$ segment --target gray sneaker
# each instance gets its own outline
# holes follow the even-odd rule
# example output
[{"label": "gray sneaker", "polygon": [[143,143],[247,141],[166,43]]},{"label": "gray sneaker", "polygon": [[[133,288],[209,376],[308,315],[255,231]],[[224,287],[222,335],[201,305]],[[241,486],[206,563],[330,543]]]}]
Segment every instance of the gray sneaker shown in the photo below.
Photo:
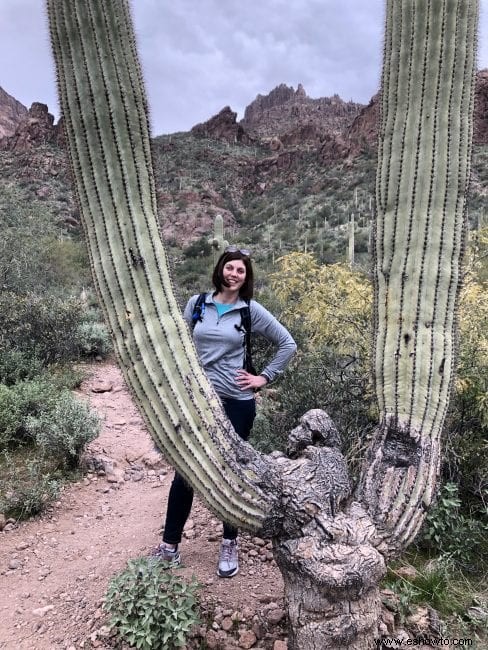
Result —
[{"label": "gray sneaker", "polygon": [[171,546],[164,542],[163,542],[151,552],[151,556],[169,564],[170,567],[175,567],[179,566],[181,562],[181,558],[180,553],[177,546],[174,550]]},{"label": "gray sneaker", "polygon": [[239,569],[238,558],[238,549],[237,540],[223,539],[220,552],[218,568],[217,574],[221,577],[230,578],[237,574]]}]

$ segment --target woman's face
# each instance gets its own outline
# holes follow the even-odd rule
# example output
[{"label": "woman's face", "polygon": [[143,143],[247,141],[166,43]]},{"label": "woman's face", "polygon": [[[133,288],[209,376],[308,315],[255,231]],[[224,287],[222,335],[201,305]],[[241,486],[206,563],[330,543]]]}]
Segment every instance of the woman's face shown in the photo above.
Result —
[{"label": "woman's face", "polygon": [[244,262],[241,260],[230,260],[223,266],[222,273],[224,282],[231,290],[238,291],[240,290],[246,278],[246,268]]}]

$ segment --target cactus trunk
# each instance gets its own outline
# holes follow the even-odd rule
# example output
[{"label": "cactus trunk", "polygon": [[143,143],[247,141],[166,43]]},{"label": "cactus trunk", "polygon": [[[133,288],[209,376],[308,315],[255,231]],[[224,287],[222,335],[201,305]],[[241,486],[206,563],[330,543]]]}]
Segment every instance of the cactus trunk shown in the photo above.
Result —
[{"label": "cactus trunk", "polygon": [[127,2],[48,0],[48,7],[52,42],[57,66],[59,90],[69,146],[70,158],[80,204],[93,274],[107,322],[111,330],[119,362],[152,435],[178,469],[199,491],[215,511],[228,522],[258,529],[270,507],[270,497],[259,487],[254,462],[262,469],[258,456],[249,445],[241,460],[237,462],[234,448],[238,441],[222,411],[217,396],[199,365],[191,337],[173,293],[166,255],[159,234],[146,102]]},{"label": "cactus trunk", "polygon": [[381,419],[368,459],[368,466],[361,483],[360,495],[377,522],[399,547],[405,546],[416,534],[433,496],[440,463],[440,438],[453,378],[456,341],[456,315],[461,277],[460,268],[465,228],[466,193],[469,179],[472,135],[478,0],[388,0],[376,196],[377,218],[374,250],[375,264],[375,337],[374,374]]}]

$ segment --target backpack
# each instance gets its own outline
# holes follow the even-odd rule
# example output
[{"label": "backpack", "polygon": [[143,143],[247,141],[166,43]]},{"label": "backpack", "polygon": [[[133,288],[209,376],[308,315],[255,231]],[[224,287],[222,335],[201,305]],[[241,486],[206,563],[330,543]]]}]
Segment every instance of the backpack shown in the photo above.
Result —
[{"label": "backpack", "polygon": [[[246,306],[240,309],[241,321],[241,325],[239,326],[235,325],[236,329],[240,331],[244,330],[245,334],[244,351],[244,361],[243,368],[251,374],[256,375],[258,374],[253,366],[251,346],[251,315],[249,303],[249,300],[246,300]],[[192,330],[195,326],[197,321],[202,322],[206,307],[205,302],[207,293],[200,293],[194,306],[192,317]]]}]

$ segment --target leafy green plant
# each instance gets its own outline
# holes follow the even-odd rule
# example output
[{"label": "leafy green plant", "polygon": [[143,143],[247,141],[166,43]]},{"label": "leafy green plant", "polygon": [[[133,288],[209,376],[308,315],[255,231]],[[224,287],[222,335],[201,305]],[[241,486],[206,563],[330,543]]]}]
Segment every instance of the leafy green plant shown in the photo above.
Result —
[{"label": "leafy green plant", "polygon": [[77,358],[78,354],[75,332],[80,320],[80,314],[82,310],[82,303],[76,298],[61,298],[54,296],[39,296],[35,294],[28,294],[23,296],[10,292],[0,292],[0,344],[2,348],[19,350],[25,354],[32,354],[39,358],[45,365],[55,362],[67,361]]},{"label": "leafy green plant", "polygon": [[426,547],[434,553],[445,557],[465,568],[475,570],[475,559],[487,556],[488,550],[486,542],[488,530],[488,513],[486,509],[482,512],[475,513],[463,512],[462,508],[463,504],[459,496],[459,488],[457,484],[448,481],[441,488],[437,502],[426,518],[421,534],[417,543],[421,547]]},{"label": "leafy green plant", "polygon": [[43,366],[42,362],[36,355],[13,348],[8,348],[0,347],[0,383],[10,386],[21,381],[34,378],[41,373]]},{"label": "leafy green plant", "polygon": [[80,324],[77,329],[76,336],[79,349],[82,356],[100,356],[105,357],[112,349],[112,345],[109,333],[104,323],[88,321]]},{"label": "leafy green plant", "polygon": [[98,436],[100,429],[100,420],[98,416],[87,404],[76,399],[68,391],[64,391],[58,398],[52,408],[42,412],[37,416],[26,417],[25,428],[43,454],[59,460],[60,464],[72,468],[77,465],[82,450],[87,443]]},{"label": "leafy green plant", "polygon": [[169,650],[184,646],[188,633],[199,620],[198,616],[196,592],[199,586],[195,579],[188,583],[173,571],[168,570],[168,566],[157,559],[144,557],[129,561],[124,571],[111,580],[106,596],[104,607],[111,615],[111,623],[122,639],[140,650]]},{"label": "leafy green plant", "polygon": [[4,513],[9,517],[24,519],[37,515],[50,503],[58,497],[62,483],[62,479],[57,472],[50,472],[42,458],[31,457],[22,462],[17,458],[4,451],[0,460],[1,471],[0,486],[0,512]]}]

